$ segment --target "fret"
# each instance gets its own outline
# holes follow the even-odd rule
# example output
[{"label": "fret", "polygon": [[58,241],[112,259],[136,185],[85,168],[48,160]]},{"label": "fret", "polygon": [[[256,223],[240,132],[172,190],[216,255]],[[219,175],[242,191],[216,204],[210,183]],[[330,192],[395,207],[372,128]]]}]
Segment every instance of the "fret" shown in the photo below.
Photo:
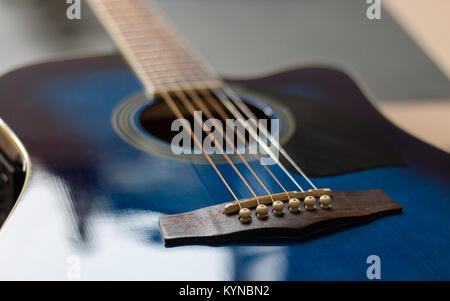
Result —
[{"label": "fret", "polygon": [[[149,30],[157,30],[158,28],[157,26],[156,28],[153,26],[144,26],[147,24],[142,24],[138,26],[132,26],[122,25],[121,28],[121,32],[128,35],[135,34],[137,34],[135,33],[143,35],[146,37],[150,35],[160,36],[156,33],[150,33],[152,34],[145,32],[142,31],[146,29]],[[162,26],[158,27],[160,28],[160,29],[164,27]]]},{"label": "fret", "polygon": [[[158,82],[162,82],[183,81],[189,84],[189,81],[195,81],[199,80],[212,81],[218,81],[208,76],[208,74],[193,74],[189,75],[183,74],[183,72],[179,70],[164,71],[152,72],[151,70],[147,69],[143,69],[149,78],[153,80],[157,80]],[[188,82],[187,80],[188,78],[189,80]]]},{"label": "fret", "polygon": [[203,67],[199,67],[195,62],[191,61],[185,61],[165,60],[158,62],[152,62],[148,63],[142,60],[139,60],[144,68],[150,68],[153,72],[157,71],[170,70],[178,70],[182,71],[186,73],[199,73],[207,75],[210,73]]},{"label": "fret", "polygon": [[145,17],[136,17],[127,19],[121,18],[113,17],[115,22],[119,25],[124,28],[143,29],[146,27],[149,29],[159,28],[160,29],[165,29],[164,25],[160,23],[155,23],[155,20],[149,20],[147,16]]},{"label": "fret", "polygon": [[179,70],[185,72],[193,72],[197,73],[208,74],[208,71],[203,68],[198,68],[196,64],[192,62],[180,61],[179,62],[175,61],[167,61],[155,63],[147,63],[144,61],[140,61],[144,67],[145,68],[151,68],[152,71],[175,70],[173,69]]},{"label": "fret", "polygon": [[155,33],[151,33],[147,34],[137,31],[129,31],[124,29],[119,31],[113,31],[117,36],[114,38],[121,41],[125,41],[132,46],[139,46],[156,47],[160,47],[171,46],[179,48],[183,48],[185,47],[181,42],[168,37],[167,36],[163,37]]},{"label": "fret", "polygon": [[195,82],[207,81],[210,79],[206,76],[199,76],[201,75],[195,76],[190,76],[182,75],[178,73],[179,74],[171,74],[165,77],[161,78],[160,77],[160,81],[167,82],[171,82],[172,80],[176,80],[190,83]]},{"label": "fret", "polygon": [[173,53],[163,52],[159,52],[155,51],[155,52],[148,53],[150,52],[140,53],[142,54],[137,53],[137,57],[142,61],[152,61],[156,63],[157,63],[166,58],[170,55],[170,58],[175,59],[179,58],[179,59],[183,58],[187,60],[188,56],[186,56],[185,52],[181,52],[177,53],[178,52]]},{"label": "fret", "polygon": [[194,79],[187,81],[183,78],[178,78],[172,77],[164,79],[157,77],[152,77],[150,74],[149,77],[152,81],[154,85],[157,89],[162,89],[171,92],[172,90],[193,89],[198,88],[198,85],[204,86],[205,85],[215,86],[220,85],[220,82],[214,80],[208,79],[199,79],[201,80]]},{"label": "fret", "polygon": [[223,84],[219,81],[209,80],[208,81],[194,82],[187,83],[183,82],[179,82],[163,84],[159,84],[155,85],[155,90],[158,91],[166,91],[170,92],[177,91],[181,91],[192,90],[200,88],[215,87],[219,87]]},{"label": "fret", "polygon": [[87,0],[104,25],[135,72],[141,80],[147,92],[152,94],[157,93],[159,89],[186,87],[190,89],[199,88],[217,88],[222,84],[217,78],[198,58],[186,45],[180,38],[174,29],[172,29],[157,11],[149,8],[138,0]]},{"label": "fret", "polygon": [[110,17],[114,19],[114,21],[117,21],[119,25],[124,25],[138,21],[144,23],[148,25],[157,26],[160,21],[157,20],[156,17],[150,16],[143,14],[135,13],[137,14],[129,14],[128,16],[124,16],[117,14],[110,14]]},{"label": "fret", "polygon": [[159,73],[156,77],[155,75],[150,73],[149,75],[153,76],[154,78],[158,78],[159,82],[165,83],[178,82],[188,82],[190,83],[196,81],[205,81],[209,79],[205,76],[192,76],[188,77],[189,81],[186,81],[186,76],[181,74],[177,72],[173,72],[173,73],[168,74],[165,76],[161,76]]},{"label": "fret", "polygon": [[143,27],[136,30],[129,30],[128,28],[124,27],[121,31],[121,33],[130,39],[134,40],[138,40],[139,39],[145,41],[145,39],[157,39],[161,41],[162,42],[166,41],[171,43],[181,45],[183,44],[181,40],[177,39],[175,35],[171,33],[166,33],[163,35],[160,34],[161,30],[157,28],[147,28]]},{"label": "fret", "polygon": [[176,78],[180,77],[185,78],[196,78],[194,79],[202,78],[206,78],[209,76],[205,73],[186,73],[179,69],[165,70],[154,71],[153,69],[146,69],[146,70],[148,74],[156,76],[161,79],[166,79],[172,77]]},{"label": "fret", "polygon": [[130,46],[134,46],[133,49],[135,54],[138,55],[142,54],[142,55],[155,53],[159,52],[164,53],[168,55],[182,54],[187,57],[191,57],[193,55],[188,54],[185,49],[184,49],[180,46],[176,44],[172,45],[165,45],[165,44],[161,42],[162,43],[157,43],[154,45],[149,44],[145,45],[134,45],[130,44]]},{"label": "fret", "polygon": [[165,26],[162,24],[158,24],[152,23],[148,20],[146,19],[132,18],[130,20],[126,20],[121,18],[119,19],[114,19],[114,22],[119,26],[121,31],[123,32],[127,31],[131,32],[135,31],[144,32],[148,34],[149,34],[154,30],[156,31],[165,30]]},{"label": "fret", "polygon": [[172,58],[182,57],[187,59],[190,58],[194,60],[193,56],[188,55],[186,52],[181,49],[177,48],[166,48],[158,46],[159,47],[151,48],[141,47],[137,47],[135,52],[134,53],[136,57],[140,58],[145,59],[149,58],[149,62],[152,58],[158,59],[165,58]]},{"label": "fret", "polygon": [[160,82],[168,83],[173,82],[177,82],[182,81],[188,83],[194,81],[211,81],[217,82],[217,80],[212,78],[206,73],[201,73],[193,69],[189,69],[189,72],[183,72],[182,70],[178,69],[167,70],[154,72],[152,69],[144,68],[146,73],[152,80],[156,79]]},{"label": "fret", "polygon": [[[144,65],[144,67],[152,71],[150,72],[157,73],[161,73],[167,71],[178,71],[184,73],[190,74],[192,72],[189,70],[194,70],[190,65],[183,66],[183,65],[174,66],[160,65],[159,67],[151,66],[151,68]],[[203,70],[195,70],[195,75],[196,74],[202,74],[207,75],[207,73],[202,71]]]},{"label": "fret", "polygon": [[116,23],[121,26],[135,25],[137,26],[150,25],[149,20],[146,18],[134,18],[130,19],[120,18],[115,20]]},{"label": "fret", "polygon": [[148,16],[136,16],[127,18],[121,17],[115,17],[111,16],[114,20],[119,26],[124,26],[136,24],[144,25],[149,26],[156,26],[156,24],[154,24],[155,20]]},{"label": "fret", "polygon": [[151,48],[153,50],[162,49],[166,50],[167,48],[165,47],[171,47],[175,50],[186,52],[184,49],[180,49],[180,44],[172,41],[162,41],[157,39],[157,38],[149,40],[138,39],[134,39],[126,38],[126,39],[131,46],[137,51],[142,50],[147,50]]},{"label": "fret", "polygon": [[[161,42],[165,41],[164,40],[164,39],[169,40],[169,38],[167,37],[162,37],[156,33],[148,33],[140,31],[133,31],[121,30],[122,35],[128,40],[138,40],[145,41],[145,39],[159,40]],[[180,45],[180,43],[175,40],[171,39],[170,38],[171,43]]]},{"label": "fret", "polygon": [[200,65],[194,57],[186,56],[185,53],[179,52],[180,53],[158,52],[153,52],[151,53],[144,53],[142,54],[136,53],[136,58],[143,64],[151,66],[153,64],[158,65],[162,63],[170,64],[171,63],[188,62],[192,63],[192,66],[203,70],[204,66]]},{"label": "fret", "polygon": [[148,76],[157,84],[161,86],[162,85],[172,85],[177,83],[189,87],[194,88],[194,84],[202,82],[207,83],[213,83],[213,81],[216,86],[216,82],[207,78],[203,77],[195,77],[189,78],[189,81],[186,80],[185,77],[181,76],[173,75],[162,78],[158,76],[158,77],[155,76],[151,74]]},{"label": "fret", "polygon": [[196,78],[194,79],[203,78],[208,78],[208,74],[203,72],[196,72],[186,71],[179,69],[175,69],[161,70],[155,71],[151,68],[147,68],[145,69],[148,74],[156,76],[162,79],[166,79],[172,76],[175,77],[180,76],[186,79],[187,79]]},{"label": "fret", "polygon": [[165,61],[163,62],[158,62],[154,63],[154,62],[148,64],[144,61],[141,61],[142,65],[145,66],[150,66],[154,69],[152,70],[163,68],[177,68],[181,69],[186,68],[192,69],[192,67],[197,66],[192,62],[185,62],[187,61],[178,62],[174,61],[169,63]]},{"label": "fret", "polygon": [[110,15],[111,17],[116,18],[125,19],[129,18],[144,17],[148,17],[143,13],[145,12],[135,11],[131,11],[125,12],[121,10],[117,10],[117,11],[107,9],[107,11]]}]

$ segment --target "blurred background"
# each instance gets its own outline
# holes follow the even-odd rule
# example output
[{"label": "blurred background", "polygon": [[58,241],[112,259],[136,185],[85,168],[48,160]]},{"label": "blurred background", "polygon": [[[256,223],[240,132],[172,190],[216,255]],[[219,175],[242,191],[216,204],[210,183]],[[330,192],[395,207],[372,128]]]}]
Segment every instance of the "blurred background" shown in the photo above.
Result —
[{"label": "blurred background", "polygon": [[[348,71],[357,79],[383,113],[400,127],[424,140],[450,152],[450,0],[382,0],[381,20],[370,20],[365,16],[369,4],[362,0],[153,0],[192,47],[214,68],[223,76],[243,78],[259,76],[287,69],[314,64],[334,66]],[[0,0],[0,74],[37,62],[74,57],[100,55],[114,52],[115,48],[83,0],[81,20],[70,21],[66,17],[66,0]]]}]

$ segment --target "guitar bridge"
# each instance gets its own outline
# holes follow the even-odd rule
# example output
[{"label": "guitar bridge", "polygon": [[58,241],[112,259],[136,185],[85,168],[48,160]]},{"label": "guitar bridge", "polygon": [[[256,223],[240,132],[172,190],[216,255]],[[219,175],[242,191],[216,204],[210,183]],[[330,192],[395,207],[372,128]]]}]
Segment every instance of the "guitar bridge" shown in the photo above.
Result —
[{"label": "guitar bridge", "polygon": [[[166,245],[199,244],[224,244],[242,242],[263,242],[267,241],[292,238],[296,239],[334,228],[355,224],[366,223],[380,217],[400,213],[403,208],[380,189],[360,191],[314,191],[313,193],[321,194],[325,192],[333,197],[333,205],[327,210],[307,210],[301,205],[298,214],[287,213],[280,215],[275,214],[273,210],[268,210],[267,217],[263,219],[259,218],[254,218],[248,223],[239,222],[237,218],[240,208],[237,203],[216,205],[185,213],[172,215],[161,216],[159,222],[163,239]],[[241,200],[241,207],[250,208],[257,206],[256,199]],[[302,192],[289,192],[288,194],[299,197]],[[273,202],[269,199],[261,198],[267,204]],[[304,192],[302,196],[307,197],[310,192]],[[280,194],[277,198],[283,198]]]},{"label": "guitar bridge", "polygon": [[272,204],[274,214],[279,215],[283,214],[284,205],[283,202],[289,201],[289,211],[292,213],[299,213],[301,204],[300,200],[304,200],[304,208],[308,210],[316,210],[316,198],[319,198],[320,207],[323,209],[331,209],[332,191],[327,188],[325,189],[313,189],[306,191],[298,192],[300,191],[294,191],[274,194],[241,200],[233,203],[227,204],[224,209],[224,214],[231,214],[239,212],[241,222],[246,223],[251,221],[251,211],[248,209],[256,207],[256,216],[261,219],[268,218],[268,211],[267,204]]}]

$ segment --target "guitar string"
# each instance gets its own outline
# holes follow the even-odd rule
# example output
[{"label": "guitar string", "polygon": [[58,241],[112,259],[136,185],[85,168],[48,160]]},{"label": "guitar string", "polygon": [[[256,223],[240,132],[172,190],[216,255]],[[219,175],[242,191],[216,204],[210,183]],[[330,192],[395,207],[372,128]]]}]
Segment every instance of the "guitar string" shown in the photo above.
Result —
[{"label": "guitar string", "polygon": [[[215,110],[221,117],[224,120],[229,119],[230,117],[220,105],[216,98],[210,93],[210,90],[200,90],[200,93],[208,102]],[[288,199],[291,197],[286,189],[272,172],[268,167],[268,166],[262,163],[262,160],[258,154],[254,155],[264,168],[287,195]],[[246,147],[249,147],[249,142],[246,137],[242,137],[242,133],[236,130],[237,131],[235,131],[239,139],[245,143]]]},{"label": "guitar string", "polygon": [[[235,145],[234,146],[234,141],[230,142],[230,140],[227,134],[224,135],[222,127],[217,125],[216,121],[213,115],[206,105],[204,104],[199,95],[195,90],[188,90],[187,92],[196,105],[200,108],[201,111],[205,113],[210,120],[214,121],[214,126],[219,130],[222,137],[224,137],[228,144],[232,146],[234,150],[240,159],[246,166],[248,169],[267,193],[272,201],[273,204],[274,200],[273,197],[268,188],[264,184],[260,178],[246,160],[243,155],[239,153]],[[257,198],[258,204],[259,206],[259,201]]]},{"label": "guitar string", "polygon": [[[197,106],[200,110],[203,113],[212,121],[214,122],[214,126],[220,131],[220,135],[225,138],[226,142],[231,145],[238,156],[245,165],[263,188],[267,193],[271,199],[273,204],[274,200],[272,194],[260,178],[249,164],[242,155],[238,153],[233,141],[231,143],[227,135],[223,135],[223,128],[217,125],[213,115],[206,105],[201,99],[197,91],[193,90],[188,90],[182,94],[180,90],[175,90],[175,92],[186,108],[191,114],[194,118],[195,109],[189,99],[184,93],[187,93]],[[225,153],[222,147],[220,150],[227,160],[233,167],[257,200],[259,206],[259,200],[257,196],[242,176],[229,158]],[[280,182],[267,167],[268,166],[263,165],[267,171],[275,180],[280,186],[287,195],[288,199],[290,197],[284,186]],[[176,70],[183,78],[183,80],[186,80],[182,71]],[[221,118],[226,119],[224,115],[222,114]],[[242,135],[238,135],[240,139],[242,139]],[[220,114],[216,109],[216,113]],[[259,156],[255,156],[259,159]],[[207,97],[206,95],[203,96]]]},{"label": "guitar string", "polygon": [[[273,202],[274,200],[269,190],[244,158],[244,157],[238,154],[240,158],[244,163],[258,182],[268,194]],[[212,115],[200,99],[199,100],[199,95],[195,92],[191,92],[190,95],[199,108],[206,113],[208,118],[212,118]],[[170,27],[168,27],[169,33],[175,40],[179,42],[183,49],[189,53],[189,48],[187,48],[183,40],[180,39],[178,34]],[[287,191],[278,179],[274,175],[267,166],[263,165],[266,170],[287,195],[288,199],[289,197]],[[174,69],[184,78],[182,79],[187,79],[184,73],[178,68]],[[161,20],[160,16],[156,14],[158,20],[164,22],[164,20]],[[196,55],[192,53],[192,58],[196,60]],[[166,43],[167,40],[163,41],[161,39],[160,42]],[[200,66],[204,66],[203,65],[200,61]],[[159,36],[160,38],[165,38],[160,36]],[[233,144],[232,144],[234,149],[234,142]],[[249,185],[246,183],[247,187]],[[227,139],[227,136],[224,137]],[[190,69],[187,70],[191,71]],[[186,100],[185,103],[186,106]]]},{"label": "guitar string", "polygon": [[[266,127],[261,127],[264,133],[266,138],[269,138],[271,142],[282,154],[288,161],[306,180],[314,189],[318,189],[295,162],[284,150],[279,144],[278,142],[274,140],[272,135],[268,133]],[[251,134],[266,151],[289,178],[300,190],[300,191],[304,191],[300,184],[295,180],[287,169],[283,165],[268,147],[263,145],[262,139],[256,138],[257,135]],[[197,59],[197,55],[191,51],[191,49],[187,46],[185,41],[181,39],[178,33],[171,26],[167,26],[166,28],[172,37],[179,42],[181,47],[188,53],[192,55],[192,58],[198,61],[200,66],[205,66],[205,64]],[[241,111],[247,115],[247,118],[253,118],[252,122],[256,122],[256,117],[252,114],[248,114],[249,111],[246,105],[239,104],[239,107],[245,108]],[[165,20],[161,18],[160,14],[156,14],[157,19],[161,22],[165,23]],[[227,108],[235,118],[240,119],[232,112],[235,110],[230,110],[231,106]],[[257,125],[255,129],[260,129]],[[221,102],[224,103],[224,102],[221,98]],[[244,119],[241,114],[241,119]],[[231,102],[234,101],[230,98]],[[221,81],[222,85],[224,83]]]},{"label": "guitar string", "polygon": [[[223,131],[222,127],[218,126],[213,117],[211,112],[203,102],[195,90],[189,90],[186,92],[179,90],[175,90],[174,94],[175,93],[186,108],[191,114],[195,118],[196,116],[194,115],[195,109],[186,94],[187,93],[194,102],[200,109],[210,120],[214,121],[214,126],[220,131],[220,135],[225,138],[226,142],[231,145],[241,160],[246,166],[259,183],[267,193],[271,199],[273,204],[274,200],[272,195],[268,189],[261,180],[253,169],[241,154],[238,153],[233,141],[231,143],[227,135],[223,135]],[[219,146],[219,150],[233,168],[244,183],[256,199],[258,205],[260,204],[258,196],[256,194],[234,164],[224,150]],[[287,192],[278,180],[274,177],[286,193],[289,199],[289,195]],[[269,174],[274,175],[268,169]],[[201,123],[203,129],[203,120]],[[182,72],[178,73],[183,76]],[[210,133],[209,131],[206,133]]]},{"label": "guitar string", "polygon": [[[241,203],[232,189],[214,162],[204,149],[202,144],[193,133],[187,120],[183,118],[183,115],[168,92],[163,89],[160,94],[174,115],[182,121],[185,128],[189,128],[191,136],[196,144],[200,147],[207,160],[222,181],[237,203],[240,209],[242,209]],[[116,34],[116,37],[112,34],[111,36],[117,39],[119,38],[117,35],[121,35],[122,39],[126,41],[126,37],[117,25],[114,18],[109,12],[104,2],[98,2],[90,1],[91,6],[95,10],[99,10],[100,13],[106,13],[110,18],[110,22],[105,22],[105,28]],[[117,44],[123,51],[127,59],[138,68],[141,66],[138,58],[133,52],[127,43],[120,43],[120,39]],[[143,77],[143,83],[147,93],[152,97],[153,91],[149,88],[153,88],[153,84],[152,80],[154,80],[155,84],[160,81],[151,78],[150,74],[144,70],[140,69],[139,76]],[[100,3],[104,5],[99,6]],[[114,27],[114,28],[107,27],[109,26]]]},{"label": "guitar string", "polygon": [[160,95],[164,100],[177,118],[183,122],[184,126],[190,129],[190,134],[193,139],[198,145],[202,149],[202,153],[204,154],[208,161],[225,185],[231,194],[232,194],[240,209],[242,209],[242,207],[239,200],[222,174],[219,170],[216,165],[211,158],[206,152],[202,144],[195,135],[190,127],[189,123],[186,120],[173,99],[170,94],[165,91],[161,91]]},{"label": "guitar string", "polygon": [[[193,90],[186,92],[182,90],[176,90],[174,92],[185,107],[191,114],[194,118],[195,122],[199,123],[203,130],[203,121],[196,120],[195,108],[189,99],[186,93],[190,96],[198,107],[202,110],[200,111],[205,113],[210,120],[214,120],[213,115],[212,115],[210,111],[206,106],[200,99],[198,94]],[[260,204],[259,198],[254,191],[250,186],[238,169],[228,156],[220,145],[216,144],[216,139],[217,138],[213,137],[213,141],[219,149],[219,150],[241,179],[255,198],[259,206]],[[237,153],[239,157],[259,183],[264,189],[267,192],[273,203],[274,199],[270,192],[245,159],[241,154]],[[223,135],[223,129],[214,121],[214,126],[221,131],[221,136],[224,136],[228,144],[232,145],[234,150],[237,152],[237,150],[233,143],[230,142],[229,138],[225,135]],[[211,132],[205,130],[208,134]],[[287,195],[289,199],[289,194],[287,194]]]},{"label": "guitar string", "polygon": [[[318,189],[317,188],[305,173],[287,153],[281,146],[275,138],[268,132],[267,128],[262,124],[260,128],[256,125],[252,125],[258,129],[262,130],[265,137],[270,139],[271,143],[275,145],[275,146],[288,161],[303,177],[314,189]],[[224,92],[228,97],[230,99],[234,99],[234,102],[239,108],[247,117],[251,119],[255,117],[248,107],[240,97],[239,95],[234,92],[231,88],[225,86]]]},{"label": "guitar string", "polygon": [[[260,129],[259,125],[255,125],[257,130],[261,129],[265,137],[269,139],[294,168],[299,172],[312,188],[317,189],[317,188],[314,184],[304,172],[273,137],[262,124]],[[257,119],[247,106],[240,98],[237,94],[228,87],[225,86],[225,92],[231,102],[233,102],[233,98],[234,98],[234,101],[248,119],[252,119],[255,123]],[[186,52],[191,54],[193,58],[198,61],[200,66],[207,66],[201,61],[197,60],[197,55],[191,51],[191,50],[186,44],[185,40],[181,39],[179,34],[175,31],[173,27],[167,26],[168,31],[175,40],[177,40]],[[303,189],[287,170],[271,152],[268,153],[272,158],[301,191],[303,191]],[[161,18],[161,14],[156,14],[157,17],[161,22],[165,23],[165,20]],[[212,68],[206,68],[211,72],[215,74]],[[229,97],[229,94],[231,94],[236,97]],[[233,114],[235,118],[239,118],[234,114]],[[223,81],[220,82],[223,84]]]},{"label": "guitar string", "polygon": [[[192,52],[185,42],[172,27],[168,26],[167,28],[172,37],[180,43],[180,45],[183,49],[185,51],[190,54],[191,54],[193,59],[198,61],[200,66],[203,67],[205,66],[204,63],[198,60],[196,54]],[[281,183],[270,170],[267,166],[263,164],[263,165],[266,170],[282,189],[287,195],[289,199],[290,198],[289,193],[288,195],[287,191]],[[287,169],[283,167],[279,161],[275,159],[274,161],[275,161],[294,183],[302,192],[303,188],[295,181],[287,170]],[[163,22],[166,20],[159,18],[161,17],[160,15],[156,15],[159,20]],[[175,68],[175,70],[179,72],[182,75],[184,75],[182,71]],[[261,144],[262,140],[258,139],[258,143]],[[198,70],[189,70],[192,71],[197,71],[198,73]]]},{"label": "guitar string", "polygon": [[[255,192],[250,186],[236,166],[222,148],[219,143],[216,143],[216,139],[213,135],[213,141],[216,147],[218,147],[220,151],[228,163],[238,175],[255,198],[258,205],[260,204],[259,199]],[[204,131],[208,133],[204,128],[203,120],[200,121],[196,119],[196,115],[194,114],[195,108],[187,97],[186,92],[177,89],[174,93],[175,93],[179,99],[194,118],[194,122],[200,123],[200,125]],[[247,163],[243,157],[242,157],[243,162]],[[272,198],[272,195],[269,196]],[[212,117],[207,117],[210,118]]]},{"label": "guitar string", "polygon": [[[228,144],[232,145],[238,156],[259,183],[267,193],[271,199],[273,204],[274,200],[272,194],[254,170],[245,159],[242,155],[238,153],[233,141],[231,143],[227,135],[223,135],[223,130],[221,126],[217,126],[213,115],[206,105],[201,99],[197,91],[193,90],[187,90],[186,94],[187,93],[197,106],[200,110],[203,113],[212,121],[214,121],[214,124],[217,129],[220,130],[220,134],[224,137]],[[182,93],[178,90],[176,90],[177,96],[181,100],[193,117],[194,115],[195,109],[192,105],[187,97]],[[268,173],[273,177],[286,194],[289,199],[290,197],[287,191],[277,178],[274,175],[267,166],[263,165]],[[211,101],[212,96],[210,93],[209,95],[203,94],[204,97],[207,98],[210,104],[222,118],[222,119],[226,120],[226,116],[218,112],[217,107],[215,107]],[[177,69],[173,69],[183,78],[180,80],[186,80],[191,81],[185,76],[184,71]],[[255,193],[251,189],[242,176],[238,173],[241,178],[250,190],[255,197],[259,206],[259,200]],[[223,153],[227,160],[227,161],[231,163],[222,148],[220,151]],[[242,137],[238,131],[237,132],[239,137],[242,141],[246,142],[246,139],[242,140]],[[260,160],[259,156],[255,155],[257,159]],[[178,88],[180,86],[174,85]]]},{"label": "guitar string", "polygon": [[[171,26],[167,27],[169,34],[176,40],[180,43],[180,46],[185,46],[185,43],[173,29]],[[190,52],[188,47],[183,47],[185,51]],[[301,191],[302,189],[294,179],[294,183],[298,186]],[[157,19],[161,20],[160,15],[156,14]],[[195,59],[196,57],[195,53],[192,57]],[[165,21],[163,20],[161,21],[163,22]],[[274,161],[278,162],[277,160]],[[277,181],[278,183],[280,182],[278,181]],[[202,65],[204,64],[199,64]],[[176,70],[178,71],[177,68]],[[291,178],[293,181],[292,177]],[[276,178],[275,180],[277,180]]]},{"label": "guitar string", "polygon": [[[240,174],[239,173],[237,169],[235,169],[238,173],[243,181],[246,183],[247,187],[251,190],[251,189]],[[279,185],[283,188],[281,184],[276,178],[277,177],[274,177],[275,181],[276,179]],[[299,184],[297,182],[297,186],[303,191]],[[262,185],[265,189],[265,186],[261,183],[263,182],[259,181]],[[271,170],[268,170],[271,175],[274,175],[269,171]],[[259,143],[261,143],[261,140],[258,140]],[[252,170],[250,169],[255,176],[256,176]],[[177,35],[174,37],[178,37]],[[257,178],[258,180],[260,179],[258,178]],[[294,181],[296,184],[295,180]],[[266,136],[267,138],[267,135]],[[234,147],[234,144],[233,145]],[[267,189],[266,190],[267,192]]]},{"label": "guitar string", "polygon": [[[248,183],[235,165],[231,160],[227,154],[221,149],[222,152],[227,161],[238,175],[255,198],[259,206],[260,203],[257,195]],[[190,102],[186,95],[178,92],[178,97],[188,111],[191,111],[191,114],[195,117],[194,113],[195,109]],[[239,155],[241,159],[257,180],[263,187],[269,195],[272,201],[274,201],[272,194],[268,190],[247,162],[243,156]],[[195,96],[191,95],[195,101],[196,100]],[[203,129],[203,121],[201,121],[201,125]],[[195,122],[199,122],[198,120],[194,120]],[[138,57],[137,56],[137,60],[140,61]],[[207,114],[211,115],[208,111]],[[179,71],[177,68],[175,71]],[[163,95],[166,97],[168,95]],[[199,102],[196,103],[199,105]],[[127,39],[127,37],[124,38]],[[234,148],[234,143],[233,146]]]},{"label": "guitar string", "polygon": [[[300,184],[296,181],[288,170],[284,166],[270,149],[269,147],[262,139],[257,133],[255,129],[248,127],[248,131],[252,137],[258,141],[258,142],[282,170],[299,189],[303,192],[304,190]],[[243,116],[239,112],[233,104],[230,99],[229,99],[217,90],[215,90],[214,93],[221,101],[224,105],[233,115],[238,120],[245,120]]]}]

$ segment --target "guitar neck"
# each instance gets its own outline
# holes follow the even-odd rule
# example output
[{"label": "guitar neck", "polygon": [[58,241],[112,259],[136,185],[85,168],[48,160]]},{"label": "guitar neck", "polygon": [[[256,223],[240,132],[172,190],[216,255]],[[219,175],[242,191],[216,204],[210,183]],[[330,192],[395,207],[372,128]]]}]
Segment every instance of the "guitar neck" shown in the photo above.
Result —
[{"label": "guitar neck", "polygon": [[220,87],[221,83],[216,74],[206,67],[186,45],[183,41],[155,8],[144,4],[139,0],[88,0],[90,5],[132,68],[143,84],[146,91],[149,95],[154,95],[163,91],[168,92],[176,90],[185,90],[205,88],[212,89]]}]

